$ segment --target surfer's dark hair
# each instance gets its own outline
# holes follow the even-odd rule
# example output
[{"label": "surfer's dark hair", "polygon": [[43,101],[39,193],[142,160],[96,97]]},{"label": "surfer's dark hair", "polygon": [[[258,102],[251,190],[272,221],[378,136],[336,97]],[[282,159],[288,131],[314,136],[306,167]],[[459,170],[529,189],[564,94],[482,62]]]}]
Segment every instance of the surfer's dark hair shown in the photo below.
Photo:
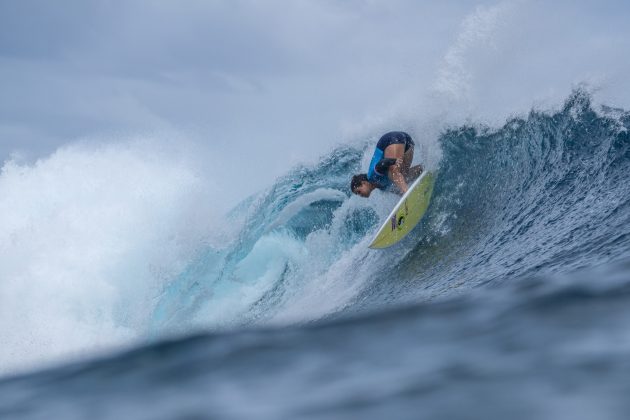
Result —
[{"label": "surfer's dark hair", "polygon": [[351,190],[354,194],[356,188],[358,188],[365,180],[365,182],[369,182],[367,176],[367,174],[357,174],[352,177],[351,184]]}]

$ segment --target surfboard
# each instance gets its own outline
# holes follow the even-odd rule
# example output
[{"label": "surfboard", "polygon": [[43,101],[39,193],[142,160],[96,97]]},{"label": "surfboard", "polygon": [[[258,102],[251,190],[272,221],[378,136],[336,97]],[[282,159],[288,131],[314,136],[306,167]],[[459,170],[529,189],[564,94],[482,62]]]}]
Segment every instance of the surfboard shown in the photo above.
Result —
[{"label": "surfboard", "polygon": [[398,242],[414,229],[424,215],[429,205],[435,181],[435,174],[425,170],[410,186],[379,229],[368,248],[379,249],[390,247]]}]

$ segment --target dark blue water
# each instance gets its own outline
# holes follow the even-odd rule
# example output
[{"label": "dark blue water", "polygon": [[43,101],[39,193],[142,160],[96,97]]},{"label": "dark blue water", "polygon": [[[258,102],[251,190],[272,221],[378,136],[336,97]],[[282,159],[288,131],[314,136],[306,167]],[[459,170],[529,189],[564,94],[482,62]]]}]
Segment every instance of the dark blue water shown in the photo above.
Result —
[{"label": "dark blue water", "polygon": [[382,252],[365,248],[392,199],[383,194],[364,200],[348,195],[349,175],[359,170],[365,147],[340,147],[313,167],[296,168],[265,192],[243,203],[226,219],[239,228],[235,239],[223,248],[206,247],[164,290],[146,334],[156,341],[128,352],[0,380],[0,418],[131,418],[135,419],[210,418],[233,419],[406,418],[625,419],[630,411],[630,127],[630,114],[615,108],[594,109],[587,94],[577,90],[557,113],[532,111],[526,118],[514,118],[498,129],[469,126],[449,128],[440,137],[442,156],[433,201],[422,223],[401,244]]}]

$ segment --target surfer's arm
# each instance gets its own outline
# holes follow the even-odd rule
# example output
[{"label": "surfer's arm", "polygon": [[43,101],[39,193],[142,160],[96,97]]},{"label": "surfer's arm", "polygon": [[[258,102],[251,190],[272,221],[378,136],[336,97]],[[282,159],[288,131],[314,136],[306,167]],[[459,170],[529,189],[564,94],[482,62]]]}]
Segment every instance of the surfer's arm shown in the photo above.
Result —
[{"label": "surfer's arm", "polygon": [[408,190],[408,186],[406,182],[402,173],[401,168],[403,160],[402,158],[398,158],[395,164],[389,167],[388,176],[392,182],[396,185],[402,194],[404,194]]},{"label": "surfer's arm", "polygon": [[385,149],[384,158],[389,159],[395,159],[395,163],[389,166],[387,173],[390,180],[398,187],[399,191],[403,194],[407,191],[408,187],[402,172],[405,148],[405,144],[391,144]]}]

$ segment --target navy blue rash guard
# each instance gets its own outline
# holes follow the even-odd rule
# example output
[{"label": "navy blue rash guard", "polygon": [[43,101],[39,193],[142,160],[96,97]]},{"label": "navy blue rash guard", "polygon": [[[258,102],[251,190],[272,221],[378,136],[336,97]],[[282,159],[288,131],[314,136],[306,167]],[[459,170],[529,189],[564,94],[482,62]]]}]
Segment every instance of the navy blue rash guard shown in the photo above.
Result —
[{"label": "navy blue rash guard", "polygon": [[[409,151],[409,148],[414,146],[414,143],[410,135],[404,132],[395,132],[397,131],[384,134],[379,140],[370,163],[367,175],[369,181],[381,189],[386,189],[390,187],[392,183],[387,174],[387,168],[392,165],[383,164],[384,153],[386,148],[390,145],[395,144],[405,144],[405,152]],[[377,165],[381,169],[380,173],[377,169]]]}]

